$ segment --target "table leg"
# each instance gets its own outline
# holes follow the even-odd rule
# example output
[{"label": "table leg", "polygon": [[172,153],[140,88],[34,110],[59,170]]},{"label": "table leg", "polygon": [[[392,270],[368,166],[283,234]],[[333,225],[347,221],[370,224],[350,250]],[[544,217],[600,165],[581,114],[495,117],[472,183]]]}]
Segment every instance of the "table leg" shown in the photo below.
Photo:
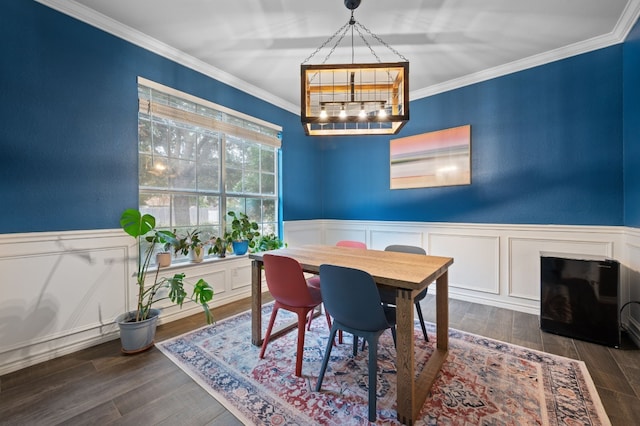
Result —
[{"label": "table leg", "polygon": [[251,293],[252,300],[251,304],[252,340],[252,344],[256,346],[261,346],[263,341],[262,334],[262,317],[261,313],[262,307],[262,269],[263,261],[253,260],[251,268],[252,270]]},{"label": "table leg", "polygon": [[397,415],[400,422],[406,424],[412,424],[417,413],[414,413],[415,390],[414,373],[415,366],[413,322],[414,308],[412,293],[411,291],[402,289],[396,289],[396,317],[397,339]]},{"label": "table leg", "polygon": [[448,296],[448,271],[445,271],[441,276],[437,278],[436,285],[436,316],[437,338],[437,348],[446,351],[448,350],[448,331],[449,327]]},{"label": "table leg", "polygon": [[[448,273],[446,270],[436,281],[436,334],[437,340],[435,350],[416,379],[414,373],[415,369],[413,323],[413,300],[409,291],[398,289],[396,298],[397,306],[397,337],[398,341],[397,358],[397,408],[398,420],[407,425],[413,425],[440,370],[447,357],[448,349]],[[410,327],[410,336],[407,335],[407,327]]]}]

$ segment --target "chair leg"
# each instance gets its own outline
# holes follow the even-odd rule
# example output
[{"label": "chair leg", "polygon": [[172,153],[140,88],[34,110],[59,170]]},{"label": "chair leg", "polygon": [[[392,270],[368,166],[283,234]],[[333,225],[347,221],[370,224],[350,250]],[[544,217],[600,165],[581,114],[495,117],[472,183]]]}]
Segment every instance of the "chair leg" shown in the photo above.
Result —
[{"label": "chair leg", "polygon": [[333,345],[332,341],[334,341],[337,329],[332,326],[328,342],[323,359],[322,364],[317,383],[315,389],[316,392],[320,391],[323,380]]},{"label": "chair leg", "polygon": [[261,350],[259,357],[261,359],[263,359],[270,337],[272,330],[279,308],[277,302],[274,306],[270,319],[263,342]]},{"label": "chair leg", "polygon": [[309,312],[309,316],[307,326],[307,331],[311,330],[310,329],[314,314],[314,309],[313,309]]},{"label": "chair leg", "polygon": [[421,326],[424,338],[426,342],[429,342],[429,340],[426,329],[424,320],[423,315],[419,301],[416,301],[415,304],[417,312]]},{"label": "chair leg", "polygon": [[369,372],[368,376],[369,380],[368,405],[369,405],[368,416],[370,422],[375,422],[377,417],[376,413],[377,393],[377,354],[378,336],[375,336],[370,339],[369,346],[369,367],[368,365]]},{"label": "chair leg", "polygon": [[[332,323],[331,318],[328,312],[325,308],[324,310],[325,313],[327,324],[330,331],[332,327]],[[337,346],[335,342],[335,339],[333,339],[332,342],[333,346]]]},{"label": "chair leg", "polygon": [[298,337],[296,357],[296,362],[295,375],[301,378],[302,362],[304,350],[305,326],[307,321],[306,316],[308,312],[297,312],[298,316]]},{"label": "chair leg", "polygon": [[354,358],[357,354],[357,348],[359,341],[359,337],[354,334],[353,337],[353,351],[352,351]]}]

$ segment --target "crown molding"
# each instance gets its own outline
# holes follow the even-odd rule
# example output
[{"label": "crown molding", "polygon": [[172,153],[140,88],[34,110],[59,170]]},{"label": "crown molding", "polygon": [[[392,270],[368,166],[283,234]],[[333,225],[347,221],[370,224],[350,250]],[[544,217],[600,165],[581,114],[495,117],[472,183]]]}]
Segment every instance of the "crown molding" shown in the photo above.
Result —
[{"label": "crown molding", "polygon": [[37,2],[131,43],[189,68],[283,109],[298,115],[300,114],[299,106],[287,101],[196,58],[155,39],[141,32],[110,18],[72,0],[34,0]]},{"label": "crown molding", "polygon": [[415,100],[460,88],[510,74],[550,63],[624,42],[640,15],[640,0],[629,0],[615,27],[610,33],[539,54],[509,63],[454,79],[432,86],[410,92],[410,100]]}]

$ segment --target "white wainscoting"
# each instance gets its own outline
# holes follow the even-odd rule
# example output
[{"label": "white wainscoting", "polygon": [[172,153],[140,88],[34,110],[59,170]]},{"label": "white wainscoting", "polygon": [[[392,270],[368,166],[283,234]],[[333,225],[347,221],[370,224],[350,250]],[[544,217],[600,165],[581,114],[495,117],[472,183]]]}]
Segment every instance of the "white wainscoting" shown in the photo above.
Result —
[{"label": "white wainscoting", "polygon": [[[134,306],[137,289],[135,285],[135,257],[136,247],[133,239],[119,230],[98,230],[0,235],[0,375],[118,337],[118,329],[114,322],[115,317]],[[175,264],[163,271],[166,275],[184,271],[187,282],[195,282],[202,277],[214,287],[214,300],[211,306],[218,306],[250,295],[250,261],[247,256],[229,256],[223,260],[207,260],[199,264]],[[168,302],[162,305],[161,324],[202,311],[201,307],[193,302],[185,303],[181,309]]]},{"label": "white wainscoting", "polygon": [[[112,320],[135,304],[135,247],[131,238],[120,230],[98,230],[0,235],[0,375],[118,337],[118,331]],[[623,266],[621,285],[621,303],[640,299],[640,229],[618,227],[508,225],[321,220],[285,222],[284,239],[291,247],[307,244],[334,244],[343,238],[364,241],[370,249],[382,249],[390,244],[420,245],[430,254],[454,257],[454,263],[450,270],[450,297],[537,314],[539,310],[539,257],[541,252],[601,255],[616,258]],[[173,264],[165,273],[184,272],[192,283],[203,277],[215,288],[213,307],[250,296],[250,260],[246,257],[230,256],[223,260],[206,260],[200,264]],[[168,303],[164,305],[160,323],[168,322],[200,311],[200,307],[190,302],[180,309]],[[631,305],[623,311],[623,323],[636,337],[640,336],[640,305]]]},{"label": "white wainscoting", "polygon": [[[640,300],[640,230],[621,227],[584,226],[478,224],[319,220],[285,222],[284,238],[290,246],[306,244],[333,244],[342,239],[358,240],[366,243],[368,248],[381,250],[392,243],[422,246],[428,254],[454,257],[454,263],[449,270],[450,297],[539,315],[540,291],[540,255],[547,252],[570,255],[594,255],[614,258],[620,262],[623,270],[620,283],[621,305],[630,300]],[[640,305],[631,305],[624,311],[623,322],[637,339],[640,335]],[[433,285],[429,291],[436,292]]]}]

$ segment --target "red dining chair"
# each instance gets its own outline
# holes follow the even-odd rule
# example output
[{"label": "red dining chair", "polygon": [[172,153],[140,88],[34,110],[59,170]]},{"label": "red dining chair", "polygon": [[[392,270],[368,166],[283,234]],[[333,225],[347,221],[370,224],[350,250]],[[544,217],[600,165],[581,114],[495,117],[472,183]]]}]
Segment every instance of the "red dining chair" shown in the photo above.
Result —
[{"label": "red dining chair", "polygon": [[345,240],[341,240],[336,243],[336,246],[343,247],[350,247],[355,248],[366,249],[367,247],[365,243],[359,241]]},{"label": "red dining chair", "polygon": [[[350,247],[354,248],[367,249],[366,244],[358,241],[346,240],[341,240],[336,243],[336,246],[343,247]],[[315,287],[320,288],[320,276],[316,275],[308,279],[309,284]]]},{"label": "red dining chair", "polygon": [[[300,265],[295,259],[283,256],[265,254],[263,258],[264,268],[268,288],[275,301],[259,357],[263,359],[268,344],[270,339],[273,326],[279,309],[284,309],[296,313],[298,318],[298,331],[295,376],[301,376],[304,347],[306,316],[322,303],[320,290],[309,285],[305,279],[303,271]],[[325,312],[328,325],[331,327],[331,322],[329,314]]]}]

